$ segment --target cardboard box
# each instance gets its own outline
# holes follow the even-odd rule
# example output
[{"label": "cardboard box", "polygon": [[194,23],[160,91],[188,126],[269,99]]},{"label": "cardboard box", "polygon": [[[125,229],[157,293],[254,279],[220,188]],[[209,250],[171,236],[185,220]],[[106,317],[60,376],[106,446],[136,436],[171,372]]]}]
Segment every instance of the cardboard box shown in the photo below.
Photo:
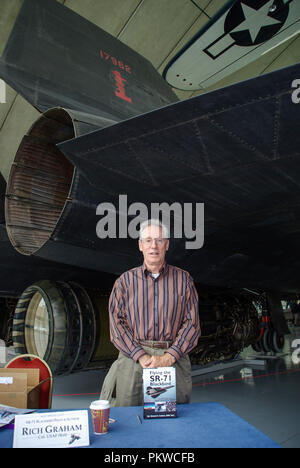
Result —
[{"label": "cardboard box", "polygon": [[0,404],[2,404],[19,408],[26,408],[35,409],[39,408],[39,369],[14,369],[0,369]]}]

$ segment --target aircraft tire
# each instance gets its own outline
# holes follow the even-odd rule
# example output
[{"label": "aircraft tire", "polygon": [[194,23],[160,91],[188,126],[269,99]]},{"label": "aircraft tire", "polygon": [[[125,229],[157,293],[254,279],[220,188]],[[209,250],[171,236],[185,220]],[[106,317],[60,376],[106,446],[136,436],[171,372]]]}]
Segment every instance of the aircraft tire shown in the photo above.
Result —
[{"label": "aircraft tire", "polygon": [[263,351],[262,350],[261,340],[260,339],[258,340],[254,343],[251,345],[254,351],[259,352]]},{"label": "aircraft tire", "polygon": [[39,356],[47,362],[54,375],[64,374],[80,370],[87,366],[95,347],[96,323],[93,305],[86,291],[79,285],[73,283],[55,282],[45,280],[37,283],[27,288],[19,299],[14,316],[13,329],[13,337],[16,354],[34,354]]},{"label": "aircraft tire", "polygon": [[262,338],[262,349],[264,352],[268,352],[271,351],[270,340],[270,331],[267,327],[264,331]]},{"label": "aircraft tire", "polygon": [[280,335],[276,330],[271,330],[270,333],[270,346],[272,351],[277,353],[282,352],[284,345],[285,340],[284,339],[284,335]]}]

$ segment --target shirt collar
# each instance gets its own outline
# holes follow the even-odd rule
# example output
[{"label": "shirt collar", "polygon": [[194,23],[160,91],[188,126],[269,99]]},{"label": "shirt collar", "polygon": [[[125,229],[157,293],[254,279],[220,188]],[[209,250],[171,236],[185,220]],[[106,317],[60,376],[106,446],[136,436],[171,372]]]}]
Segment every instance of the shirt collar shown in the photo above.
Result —
[{"label": "shirt collar", "polygon": [[[141,268],[142,268],[143,275],[144,274],[146,276],[151,273],[147,268],[144,262]],[[165,273],[168,269],[168,266],[166,262],[165,262],[159,272],[161,274]]]}]

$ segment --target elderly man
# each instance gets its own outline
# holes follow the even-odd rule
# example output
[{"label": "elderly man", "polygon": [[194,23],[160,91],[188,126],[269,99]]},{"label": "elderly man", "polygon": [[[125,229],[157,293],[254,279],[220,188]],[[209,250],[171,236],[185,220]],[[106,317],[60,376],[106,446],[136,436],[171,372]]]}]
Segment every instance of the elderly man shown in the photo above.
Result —
[{"label": "elderly man", "polygon": [[139,244],[139,248],[144,257],[143,265],[128,271],[121,275],[115,283],[109,301],[110,327],[111,341],[120,351],[119,356],[112,366],[104,382],[100,398],[110,400],[112,406],[138,406],[143,404],[143,393],[142,372],[143,368],[152,368],[174,366],[176,370],[177,392],[177,403],[189,403],[192,388],[190,360],[188,354],[197,344],[200,333],[200,328],[198,308],[198,296],[192,279],[188,272],[167,264],[164,258],[169,247],[168,233],[165,227],[157,220],[149,220],[141,224]]}]

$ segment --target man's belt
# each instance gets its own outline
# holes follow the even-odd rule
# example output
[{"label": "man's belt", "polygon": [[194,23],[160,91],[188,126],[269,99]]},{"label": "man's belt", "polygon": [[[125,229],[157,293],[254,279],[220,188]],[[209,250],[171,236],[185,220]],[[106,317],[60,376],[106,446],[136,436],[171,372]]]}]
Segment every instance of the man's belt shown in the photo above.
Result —
[{"label": "man's belt", "polygon": [[143,346],[147,346],[156,349],[168,349],[172,344],[172,342],[166,341],[158,341],[138,340],[138,343]]}]

